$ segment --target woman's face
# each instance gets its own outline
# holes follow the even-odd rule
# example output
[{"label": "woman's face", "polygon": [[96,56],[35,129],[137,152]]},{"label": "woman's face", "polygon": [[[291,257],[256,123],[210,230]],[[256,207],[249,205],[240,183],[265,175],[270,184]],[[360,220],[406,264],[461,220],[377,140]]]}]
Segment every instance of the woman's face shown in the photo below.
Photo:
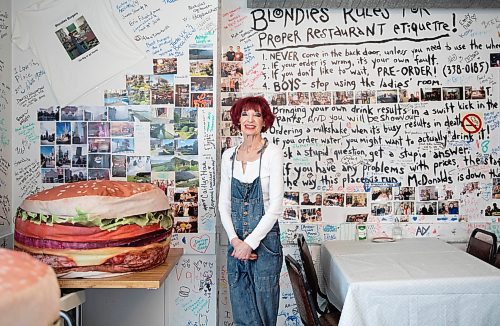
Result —
[{"label": "woman's face", "polygon": [[257,135],[261,133],[264,123],[262,113],[253,109],[251,109],[242,111],[240,118],[240,126],[242,134],[245,136]]}]

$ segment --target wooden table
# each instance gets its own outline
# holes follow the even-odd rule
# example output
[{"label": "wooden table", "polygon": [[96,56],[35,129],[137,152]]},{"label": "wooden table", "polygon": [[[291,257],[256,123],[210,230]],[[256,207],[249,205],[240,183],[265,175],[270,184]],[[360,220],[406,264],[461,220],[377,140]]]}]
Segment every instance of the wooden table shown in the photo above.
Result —
[{"label": "wooden table", "polygon": [[183,248],[170,248],[166,261],[161,265],[155,268],[148,270],[114,277],[94,279],[90,278],[78,278],[58,279],[61,288],[83,289],[92,288],[131,288],[154,289],[160,288],[163,283],[179,260],[183,253]]}]

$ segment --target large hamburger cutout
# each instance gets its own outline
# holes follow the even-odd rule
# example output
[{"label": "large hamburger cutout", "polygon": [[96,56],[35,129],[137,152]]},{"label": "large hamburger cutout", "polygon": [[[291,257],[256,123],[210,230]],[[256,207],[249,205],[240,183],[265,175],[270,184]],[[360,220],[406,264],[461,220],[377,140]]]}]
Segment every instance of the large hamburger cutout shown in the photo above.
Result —
[{"label": "large hamburger cutout", "polygon": [[14,239],[15,249],[27,252],[36,258],[52,267],[59,276],[76,271],[78,276],[95,275],[87,272],[97,272],[120,273],[145,270],[161,264],[165,261],[169,250],[172,228],[172,219],[169,202],[163,191],[156,186],[148,183],[139,183],[115,181],[84,181],[59,186],[31,195],[24,200],[17,211]]}]

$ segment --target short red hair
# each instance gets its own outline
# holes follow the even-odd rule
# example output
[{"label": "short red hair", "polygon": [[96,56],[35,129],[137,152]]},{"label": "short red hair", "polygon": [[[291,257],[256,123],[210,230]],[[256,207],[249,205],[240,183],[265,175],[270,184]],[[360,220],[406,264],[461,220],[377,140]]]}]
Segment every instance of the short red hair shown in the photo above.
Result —
[{"label": "short red hair", "polygon": [[250,97],[239,98],[232,106],[230,112],[232,122],[235,127],[240,131],[240,124],[239,120],[243,111],[253,110],[262,114],[264,124],[261,132],[265,132],[274,124],[275,117],[271,110],[269,104],[265,98],[261,96],[248,96]]}]

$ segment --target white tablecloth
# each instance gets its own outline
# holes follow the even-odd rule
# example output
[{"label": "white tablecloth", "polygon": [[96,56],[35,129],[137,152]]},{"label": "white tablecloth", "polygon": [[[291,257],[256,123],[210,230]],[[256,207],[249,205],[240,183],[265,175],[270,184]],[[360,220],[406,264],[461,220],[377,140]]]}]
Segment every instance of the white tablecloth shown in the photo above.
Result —
[{"label": "white tablecloth", "polygon": [[417,239],[405,239],[391,243],[375,243],[368,241],[328,241],[323,244],[321,250],[321,261],[328,298],[343,311],[339,326],[374,326],[378,325],[397,326],[489,326],[500,325],[500,270],[446,243],[434,238],[421,238]]}]

